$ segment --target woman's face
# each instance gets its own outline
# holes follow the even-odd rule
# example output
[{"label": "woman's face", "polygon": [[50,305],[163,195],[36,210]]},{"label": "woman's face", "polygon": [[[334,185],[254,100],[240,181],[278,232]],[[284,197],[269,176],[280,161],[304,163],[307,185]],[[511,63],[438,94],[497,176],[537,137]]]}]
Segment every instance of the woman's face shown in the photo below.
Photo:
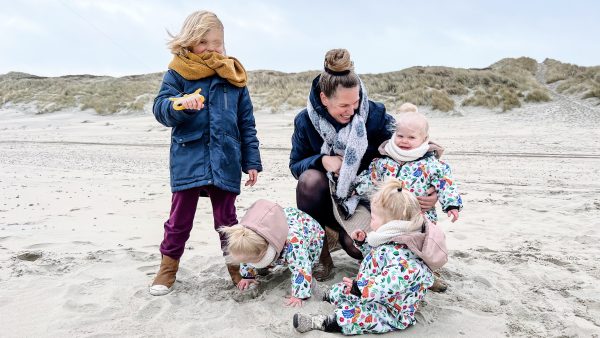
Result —
[{"label": "woman's face", "polygon": [[346,124],[350,122],[354,114],[354,110],[358,108],[360,95],[359,94],[359,86],[350,88],[338,87],[332,96],[333,97],[327,98],[321,91],[320,97],[323,104],[327,109],[328,112],[334,120],[342,124]]},{"label": "woman's face", "polygon": [[208,31],[205,36],[201,39],[199,43],[191,48],[191,52],[196,54],[200,54],[204,52],[216,52],[223,55],[225,54],[224,43],[224,34],[222,30],[217,29],[213,29]]}]

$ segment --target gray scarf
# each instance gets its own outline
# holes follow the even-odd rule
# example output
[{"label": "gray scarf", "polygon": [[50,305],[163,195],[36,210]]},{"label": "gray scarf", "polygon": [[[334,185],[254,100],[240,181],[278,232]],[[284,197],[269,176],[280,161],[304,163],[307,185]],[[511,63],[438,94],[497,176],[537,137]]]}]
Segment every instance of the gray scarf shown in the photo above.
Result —
[{"label": "gray scarf", "polygon": [[[362,80],[359,79],[362,96],[358,113],[354,115],[351,121],[345,126],[337,132],[328,120],[316,112],[310,100],[310,94],[307,103],[307,110],[311,121],[316,130],[322,138],[324,142],[321,148],[321,154],[327,155],[331,155],[332,149],[335,154],[343,157],[343,161],[337,181],[335,196],[342,204],[342,206],[350,215],[353,214],[359,201],[358,196],[349,196],[351,183],[353,182],[357,174],[362,158],[366,151],[368,144],[366,129],[366,123],[369,111],[369,106],[367,92]],[[333,181],[333,177],[332,173],[328,173],[329,179]]]}]

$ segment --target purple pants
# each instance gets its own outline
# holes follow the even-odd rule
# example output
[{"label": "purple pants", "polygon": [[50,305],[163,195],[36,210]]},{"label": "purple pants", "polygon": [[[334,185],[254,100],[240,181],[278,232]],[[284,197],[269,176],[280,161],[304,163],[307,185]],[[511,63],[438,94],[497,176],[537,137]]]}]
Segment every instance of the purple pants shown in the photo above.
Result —
[{"label": "purple pants", "polygon": [[[185,244],[189,237],[191,231],[199,197],[201,193],[209,196],[212,205],[215,231],[224,226],[230,226],[238,223],[236,214],[235,201],[237,194],[223,190],[211,185],[175,192],[172,194],[172,204],[169,218],[164,224],[164,238],[160,247],[160,252],[165,255],[174,259],[179,259],[184,252]],[[225,255],[226,239],[223,233],[219,232],[222,251]]]}]

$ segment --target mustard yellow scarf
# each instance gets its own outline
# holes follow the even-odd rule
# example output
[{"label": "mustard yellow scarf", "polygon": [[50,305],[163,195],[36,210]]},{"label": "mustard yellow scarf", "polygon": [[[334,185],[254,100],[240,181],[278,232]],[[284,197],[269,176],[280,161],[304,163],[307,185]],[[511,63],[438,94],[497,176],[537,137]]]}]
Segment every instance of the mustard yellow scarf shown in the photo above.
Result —
[{"label": "mustard yellow scarf", "polygon": [[244,87],[247,83],[247,75],[245,70],[241,63],[236,58],[225,56],[215,52],[205,52],[201,54],[195,54],[190,52],[185,55],[175,55],[168,67],[175,71],[187,80],[199,80],[216,74],[222,78],[226,79],[231,84],[238,87]]}]

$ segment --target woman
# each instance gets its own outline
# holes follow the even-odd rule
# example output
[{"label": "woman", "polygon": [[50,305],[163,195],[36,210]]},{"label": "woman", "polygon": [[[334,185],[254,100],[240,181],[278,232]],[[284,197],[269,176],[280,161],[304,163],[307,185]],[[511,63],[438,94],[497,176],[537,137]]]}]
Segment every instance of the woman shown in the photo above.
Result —
[{"label": "woman", "polygon": [[[350,195],[352,182],[358,173],[367,168],[372,159],[379,156],[378,146],[392,136],[394,119],[386,113],[384,105],[368,100],[366,89],[354,69],[349,52],[344,49],[332,49],[325,54],[324,71],[313,80],[306,108],[295,117],[290,158],[290,170],[298,182],[296,193],[296,200],[298,208],[315,218],[321,225],[339,233],[339,244],[352,258],[363,259],[360,251],[354,247],[353,242],[334,215],[332,197],[336,200],[337,206],[350,218],[357,208],[357,199]],[[320,280],[327,279],[331,274],[333,266],[327,243],[325,240],[320,259],[321,269],[315,271],[315,277]],[[420,198],[422,208],[430,209],[434,205],[436,196]],[[330,190],[330,181],[335,182],[334,188]]]}]

